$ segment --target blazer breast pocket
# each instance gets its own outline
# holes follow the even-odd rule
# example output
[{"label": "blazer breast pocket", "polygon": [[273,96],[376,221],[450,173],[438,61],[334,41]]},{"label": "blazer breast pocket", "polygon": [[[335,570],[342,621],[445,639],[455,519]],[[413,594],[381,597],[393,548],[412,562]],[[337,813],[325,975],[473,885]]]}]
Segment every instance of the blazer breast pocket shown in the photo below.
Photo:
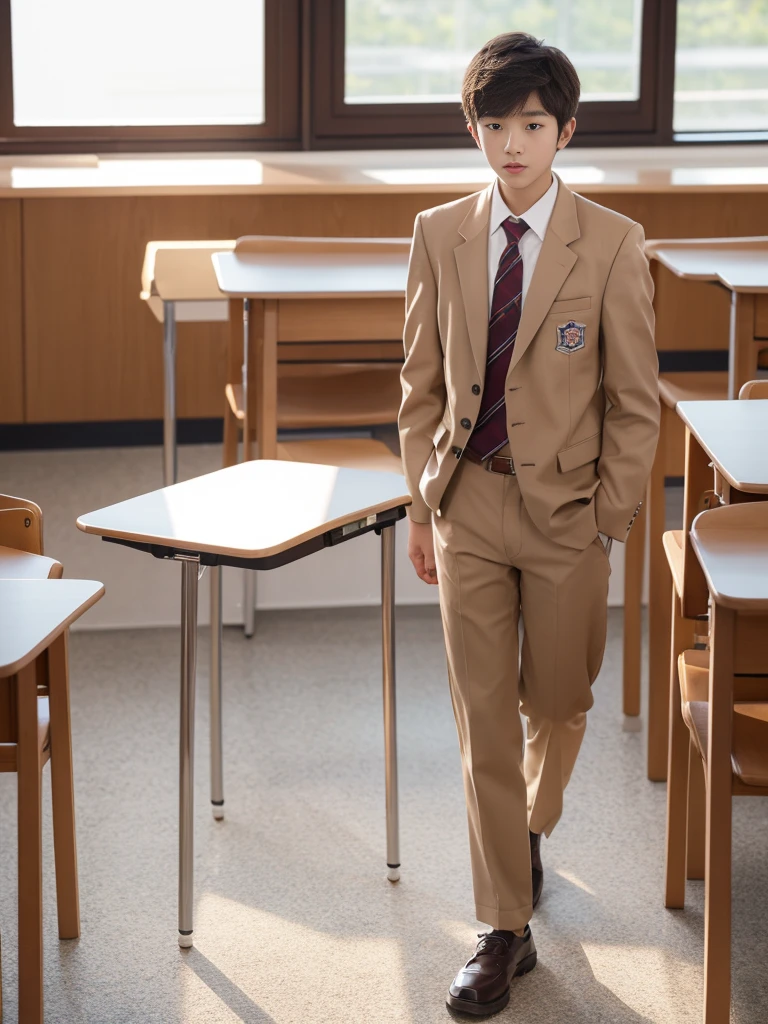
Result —
[{"label": "blazer breast pocket", "polygon": [[584,297],[559,299],[552,303],[548,315],[557,314],[559,315],[574,312],[587,310],[591,308],[591,296]]}]

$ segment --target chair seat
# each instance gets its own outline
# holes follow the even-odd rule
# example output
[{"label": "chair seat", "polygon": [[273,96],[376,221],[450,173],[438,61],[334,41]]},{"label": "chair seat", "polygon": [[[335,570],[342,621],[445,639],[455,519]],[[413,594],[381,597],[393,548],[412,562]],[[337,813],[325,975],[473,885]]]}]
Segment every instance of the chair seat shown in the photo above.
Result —
[{"label": "chair seat", "polygon": [[[41,755],[41,767],[50,759],[50,708],[48,696],[38,696],[37,704],[38,720],[38,742]],[[16,724],[3,721],[4,716],[0,714],[0,772],[17,772],[17,749],[16,742],[8,739],[13,733],[5,731]],[[2,689],[0,690],[0,701],[3,697]]]},{"label": "chair seat", "polygon": [[[383,364],[378,366],[342,365],[313,367],[310,374],[296,375],[295,367],[279,375],[277,420],[278,428],[295,429],[366,426],[394,423],[397,419],[401,399],[400,364]],[[236,417],[242,421],[244,417],[244,406],[241,384],[228,384],[226,388],[227,401]],[[322,377],[322,387],[318,387],[317,377]]]},{"label": "chair seat", "polygon": [[683,581],[683,550],[684,532],[679,530],[665,532],[662,537],[664,549],[672,576],[678,597],[682,597]]},{"label": "chair seat", "polygon": [[728,395],[728,373],[724,371],[706,371],[698,372],[663,373],[659,375],[659,394],[662,402],[673,410],[679,401],[690,400],[711,400],[726,399]]},{"label": "chair seat", "polygon": [[34,554],[14,548],[0,546],[0,579],[37,579],[60,578],[62,573],[62,565],[53,558]]},{"label": "chair seat", "polygon": [[[733,774],[746,787],[768,789],[768,703],[751,704],[743,703],[734,706],[731,762]],[[703,760],[707,762],[708,726],[708,703],[700,701],[693,701],[683,707],[683,716],[694,738],[695,743]]]},{"label": "chair seat", "polygon": [[[708,702],[709,684],[709,666],[710,652],[706,650],[685,650],[678,659],[678,676],[683,704],[690,702]],[[739,675],[734,680],[734,701],[747,703],[768,701],[768,675]]]},{"label": "chair seat", "polygon": [[401,460],[383,442],[371,439],[355,438],[339,438],[281,443],[277,446],[277,457],[282,460],[311,463],[349,468],[402,473]]}]

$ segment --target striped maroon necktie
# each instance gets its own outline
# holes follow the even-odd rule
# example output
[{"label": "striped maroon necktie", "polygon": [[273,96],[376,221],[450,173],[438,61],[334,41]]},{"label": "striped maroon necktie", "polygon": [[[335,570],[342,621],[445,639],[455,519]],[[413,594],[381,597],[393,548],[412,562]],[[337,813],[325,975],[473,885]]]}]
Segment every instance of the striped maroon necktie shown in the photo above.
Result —
[{"label": "striped maroon necktie", "polygon": [[469,449],[482,458],[486,458],[496,453],[508,441],[505,402],[505,381],[520,321],[523,273],[522,257],[519,251],[519,240],[529,227],[524,221],[509,218],[502,223],[509,244],[501,256],[495,280],[488,332],[487,359],[483,397],[474,430],[468,442]]}]

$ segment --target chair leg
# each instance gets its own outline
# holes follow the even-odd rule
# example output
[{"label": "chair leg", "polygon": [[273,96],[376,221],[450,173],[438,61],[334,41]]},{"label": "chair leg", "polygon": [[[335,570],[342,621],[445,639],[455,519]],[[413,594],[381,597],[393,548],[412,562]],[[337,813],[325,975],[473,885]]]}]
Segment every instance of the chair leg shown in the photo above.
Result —
[{"label": "chair leg", "polygon": [[19,956],[19,1020],[27,1024],[43,1024],[42,925],[42,878],[41,763],[38,729],[36,672],[34,662],[16,675],[18,820]]},{"label": "chair leg", "polygon": [[638,717],[641,712],[641,635],[643,574],[645,554],[645,513],[643,506],[625,544],[624,615],[623,656],[623,712],[626,717]]},{"label": "chair leg", "polygon": [[237,461],[237,451],[239,438],[240,424],[230,407],[227,401],[225,407],[223,434],[223,466],[224,468],[236,465]]},{"label": "chair leg", "polygon": [[662,536],[665,528],[665,482],[667,426],[669,417],[675,412],[662,404],[661,417],[661,433],[649,483],[649,565],[650,569],[649,592],[649,696],[648,719],[648,778],[654,781],[666,780],[668,741],[668,687],[669,675],[668,668],[671,637],[671,626],[669,616],[669,570],[663,548]]},{"label": "chair leg", "polygon": [[686,875],[688,880],[702,880],[705,876],[705,841],[706,819],[706,783],[703,763],[695,745],[691,741],[690,748],[690,763],[688,775],[688,834]]},{"label": "chair leg", "polygon": [[705,894],[704,930],[705,937],[704,960],[704,1024],[729,1024],[730,1013],[731,925],[731,873],[732,786],[731,749],[732,745],[734,612],[714,604],[712,618],[708,720]]},{"label": "chair leg", "polygon": [[689,756],[690,736],[681,712],[681,695],[678,672],[678,655],[685,649],[683,645],[686,623],[680,612],[680,602],[673,582],[672,595],[673,641],[671,646],[669,695],[670,721],[668,761],[666,841],[665,902],[666,908],[683,908],[685,900],[686,856],[688,821],[687,805],[689,784]]},{"label": "chair leg", "polygon": [[52,810],[59,938],[64,939],[77,938],[80,934],[79,899],[72,755],[68,663],[68,634],[66,630],[48,649],[50,722]]}]

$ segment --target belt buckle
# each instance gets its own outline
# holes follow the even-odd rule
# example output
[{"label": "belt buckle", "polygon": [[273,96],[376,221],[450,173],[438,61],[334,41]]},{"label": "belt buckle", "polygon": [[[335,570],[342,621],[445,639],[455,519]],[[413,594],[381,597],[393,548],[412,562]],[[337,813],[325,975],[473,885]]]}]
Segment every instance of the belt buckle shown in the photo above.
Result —
[{"label": "belt buckle", "polygon": [[[488,471],[501,473],[503,475],[516,475],[513,458],[499,455],[492,455],[485,461],[485,467]],[[509,472],[492,469],[492,465],[493,459],[503,459],[509,466]]]}]

